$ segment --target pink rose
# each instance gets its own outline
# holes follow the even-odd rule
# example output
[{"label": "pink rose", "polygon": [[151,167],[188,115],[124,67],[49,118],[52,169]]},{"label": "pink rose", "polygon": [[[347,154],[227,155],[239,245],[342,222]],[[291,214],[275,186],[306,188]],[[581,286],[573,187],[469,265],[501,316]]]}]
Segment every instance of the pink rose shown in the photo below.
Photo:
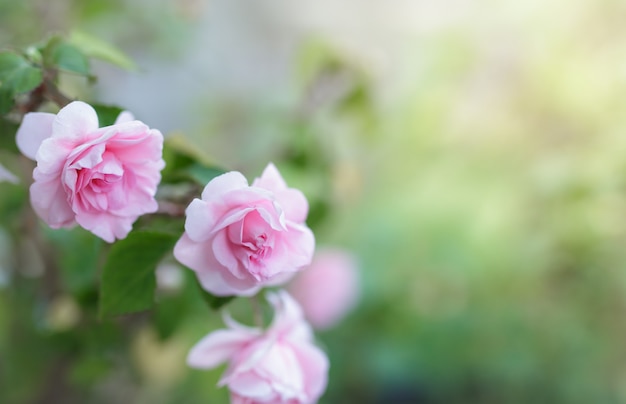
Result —
[{"label": "pink rose", "polygon": [[312,343],[313,339],[311,329],[303,319],[301,310],[295,301],[283,290],[275,294],[269,294],[268,299],[276,311],[273,322],[266,331],[244,326],[227,317],[225,320],[230,328],[212,332],[195,345],[190,352],[187,359],[189,366],[202,369],[211,369],[226,361],[230,364],[217,385],[222,386],[226,385],[230,388],[232,403],[239,404],[315,404],[326,388],[329,363],[326,355]]},{"label": "pink rose", "polygon": [[95,110],[86,103],[75,101],[61,109],[57,115],[37,112],[26,114],[17,133],[17,144],[22,153],[38,163],[33,173],[34,182],[30,188],[31,203],[36,213],[52,228],[73,227],[76,223],[108,242],[126,237],[138,216],[157,211],[157,203],[154,196],[161,177],[160,172],[165,164],[162,158],[163,135],[157,130],[151,129],[127,112],[121,113],[114,125],[100,128]]},{"label": "pink rose", "polygon": [[298,274],[288,287],[290,293],[300,303],[308,321],[317,329],[327,329],[338,323],[355,305],[358,299],[359,291],[359,279],[358,268],[355,257],[347,251],[337,249],[325,248],[317,251],[310,266]]},{"label": "pink rose", "polygon": [[291,278],[293,273],[311,262],[315,243],[313,233],[304,223],[308,212],[308,204],[302,192],[288,187],[274,165],[270,163],[261,176],[250,185],[240,172],[230,172],[215,178],[207,184],[202,193],[202,199],[194,199],[186,210],[185,232],[174,248],[174,255],[178,261],[195,271],[202,286],[208,291],[216,295],[252,295],[264,286],[281,284]]}]

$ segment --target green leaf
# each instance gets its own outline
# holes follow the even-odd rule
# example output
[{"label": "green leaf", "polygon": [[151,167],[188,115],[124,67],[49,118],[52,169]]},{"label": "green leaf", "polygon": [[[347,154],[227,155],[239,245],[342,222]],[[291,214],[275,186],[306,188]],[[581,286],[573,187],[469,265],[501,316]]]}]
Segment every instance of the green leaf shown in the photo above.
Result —
[{"label": "green leaf", "polygon": [[207,167],[197,163],[195,163],[186,170],[190,177],[194,180],[199,184],[203,186],[205,185],[214,178],[226,172],[222,170],[214,167]]},{"label": "green leaf", "polygon": [[191,305],[186,293],[181,293],[176,296],[167,296],[160,299],[153,312],[153,323],[158,335],[160,339],[164,340],[172,336],[184,319],[183,313],[187,313]]},{"label": "green leaf", "polygon": [[108,43],[81,31],[75,31],[70,34],[69,42],[78,48],[88,56],[105,61],[127,70],[133,71],[137,70],[136,64],[120,50]]},{"label": "green leaf", "polygon": [[163,157],[166,162],[166,166],[162,173],[162,182],[167,183],[176,183],[193,181],[202,186],[206,185],[209,181],[219,175],[223,174],[225,171],[214,166],[209,158],[200,152],[199,148],[190,143],[184,135],[176,133],[167,137],[164,144]]},{"label": "green leaf", "polygon": [[0,52],[0,81],[5,81],[7,77],[11,75],[14,70],[20,68],[26,60],[19,55],[13,52],[8,51]]},{"label": "green leaf", "polygon": [[91,104],[94,109],[95,109],[99,119],[99,123],[101,127],[106,126],[113,125],[119,115],[123,110],[121,107],[115,106],[106,105],[98,104]]},{"label": "green leaf", "polygon": [[54,229],[45,228],[44,232],[53,245],[58,257],[61,279],[65,288],[75,295],[81,295],[87,292],[96,285],[100,256],[101,251],[104,244],[102,240],[90,233],[79,228],[69,229]]},{"label": "green leaf", "polygon": [[[41,69],[30,64],[27,59],[13,52],[6,51],[0,53],[0,88],[9,93],[13,97],[18,94],[29,92],[39,86],[43,80],[43,73]],[[4,97],[6,102],[7,95],[5,92]]]},{"label": "green leaf", "polygon": [[172,249],[179,236],[173,234],[143,231],[133,231],[126,238],[115,243],[111,249],[103,270],[100,294],[100,316],[105,317],[140,311],[151,308],[154,302],[154,294],[156,286],[155,269],[160,260]]},{"label": "green leaf", "polygon": [[[7,150],[12,152],[19,153],[15,140],[15,136],[18,128],[17,124],[0,117],[0,149]],[[0,87],[0,105],[2,102],[2,90]],[[0,111],[0,115],[2,114]]]},{"label": "green leaf", "polygon": [[52,64],[62,70],[76,73],[87,76],[90,75],[90,70],[87,58],[83,52],[75,46],[66,42],[61,42],[55,45],[51,57]]},{"label": "green leaf", "polygon": [[228,303],[236,297],[234,296],[226,296],[224,297],[216,296],[206,291],[202,286],[196,279],[197,286],[202,298],[211,309],[215,310],[219,309]]}]

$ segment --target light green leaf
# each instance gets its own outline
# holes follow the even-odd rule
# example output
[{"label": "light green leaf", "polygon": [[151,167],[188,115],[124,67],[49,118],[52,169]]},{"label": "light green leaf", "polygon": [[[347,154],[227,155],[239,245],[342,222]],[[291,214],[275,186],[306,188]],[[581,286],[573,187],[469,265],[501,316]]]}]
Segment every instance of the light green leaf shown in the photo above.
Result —
[{"label": "light green leaf", "polygon": [[13,52],[8,51],[0,52],[0,81],[4,81],[8,77],[11,75],[14,70],[19,68],[26,61],[19,55]]},{"label": "light green leaf", "polygon": [[136,64],[120,50],[108,43],[81,31],[75,31],[70,34],[69,42],[78,48],[88,56],[105,61],[127,70],[133,71],[137,70]]},{"label": "light green leaf", "polygon": [[154,303],[154,294],[156,286],[155,269],[160,260],[173,248],[178,236],[166,233],[142,231],[134,231],[129,234],[126,239],[121,240],[114,244],[109,253],[103,270],[100,293],[100,317],[106,317],[145,310],[152,307]]},{"label": "light green leaf", "polygon": [[52,63],[60,69],[63,70],[80,74],[85,76],[90,75],[90,70],[87,58],[83,52],[75,46],[66,42],[61,42],[55,46],[52,52]]},{"label": "light green leaf", "polygon": [[22,56],[12,52],[6,51],[0,53],[0,87],[11,94],[11,97],[23,93],[30,91],[39,86],[43,80],[43,73],[41,69],[32,65]]}]

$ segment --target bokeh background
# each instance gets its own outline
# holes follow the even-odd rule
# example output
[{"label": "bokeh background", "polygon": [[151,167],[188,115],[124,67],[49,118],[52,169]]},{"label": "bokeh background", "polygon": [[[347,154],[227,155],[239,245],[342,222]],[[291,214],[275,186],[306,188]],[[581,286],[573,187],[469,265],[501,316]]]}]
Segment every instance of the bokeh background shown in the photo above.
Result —
[{"label": "bokeh background", "polygon": [[[322,403],[626,403],[626,115],[626,3],[619,0],[373,0],[369,1],[207,0],[42,0],[18,1],[0,0],[0,47],[28,45],[53,32],[84,31],[117,45],[136,61],[140,70],[129,72],[94,62],[99,81],[91,87],[81,78],[64,77],[63,89],[74,97],[122,105],[146,123],[170,135],[182,133],[217,165],[255,177],[270,160],[277,164],[291,185],[303,189],[312,205],[310,222],[320,245],[341,246],[356,253],[360,262],[361,298],[359,306],[339,325],[317,335],[331,359],[330,384]],[[180,403],[226,402],[227,393],[214,387],[222,368],[207,373],[186,368],[186,351],[205,333],[222,325],[219,316],[192,302],[183,307],[185,315],[174,331],[164,333],[148,321],[127,335],[107,324],[73,330],[76,295],[57,296],[51,304],[32,299],[44,275],[11,266],[13,246],[3,230],[0,293],[0,397],[4,403],[55,402],[55,397],[73,397],[77,402]],[[2,217],[7,218],[22,187],[0,183]],[[87,247],[66,266],[74,269],[94,258]],[[87,269],[68,279],[79,285],[96,270]],[[55,232],[60,248],[75,232]]]}]

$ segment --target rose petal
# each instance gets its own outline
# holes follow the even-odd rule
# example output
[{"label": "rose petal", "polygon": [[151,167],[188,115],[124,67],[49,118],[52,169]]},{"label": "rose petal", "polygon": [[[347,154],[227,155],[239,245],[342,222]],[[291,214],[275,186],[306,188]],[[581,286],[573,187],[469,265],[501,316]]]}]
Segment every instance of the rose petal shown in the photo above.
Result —
[{"label": "rose petal", "polygon": [[64,138],[70,140],[77,140],[83,138],[91,132],[99,128],[97,115],[95,110],[89,105],[80,101],[74,101],[69,104],[60,110],[53,122],[52,131],[52,136]]},{"label": "rose petal", "polygon": [[273,307],[275,311],[275,315],[269,330],[271,333],[284,336],[288,336],[294,339],[305,341],[311,341],[313,337],[313,333],[309,326],[304,320],[302,309],[296,301],[284,290],[280,290],[275,293],[269,293],[267,299]]},{"label": "rose petal", "polygon": [[106,213],[94,213],[87,211],[79,211],[75,218],[77,223],[82,227],[90,231],[107,242],[112,243],[117,239],[124,239],[132,229],[132,223],[137,219],[134,217],[116,217]]},{"label": "rose petal", "polygon": [[320,349],[313,345],[304,343],[295,343],[295,347],[294,352],[298,359],[299,367],[303,373],[303,377],[306,382],[304,386],[310,402],[316,402],[326,389],[329,364],[328,358]]},{"label": "rose petal", "polygon": [[52,228],[58,228],[72,226],[75,222],[75,215],[71,208],[67,202],[67,197],[60,182],[54,177],[39,176],[37,168],[35,169],[34,176],[37,180],[30,186],[30,196],[31,204],[36,213]]},{"label": "rose petal", "polygon": [[268,381],[264,380],[251,372],[248,372],[231,379],[228,384],[231,391],[237,394],[253,399],[265,401],[273,396],[274,394],[272,387]]},{"label": "rose petal", "polygon": [[16,144],[21,153],[32,160],[36,160],[36,155],[39,148],[44,139],[49,138],[52,134],[52,127],[55,116],[54,114],[37,112],[26,113],[23,119],[22,123],[18,129],[16,136]]},{"label": "rose petal", "polygon": [[202,369],[211,369],[228,360],[247,343],[252,339],[256,337],[258,333],[252,333],[241,330],[217,330],[208,335],[201,340],[192,348],[187,357],[187,362],[189,366]]},{"label": "rose petal", "polygon": [[235,171],[231,171],[214,178],[206,185],[202,193],[202,199],[206,201],[213,199],[233,190],[244,188],[248,186],[247,179],[240,173]]},{"label": "rose petal", "polygon": [[184,265],[195,271],[199,281],[204,289],[217,296],[228,296],[233,295],[250,296],[257,292],[260,288],[251,278],[243,279],[238,279],[225,270],[221,270],[222,266],[214,257],[210,251],[210,245],[206,242],[202,243],[198,243],[189,238],[185,232],[174,248],[174,255],[177,260]]},{"label": "rose petal", "polygon": [[118,116],[114,124],[117,125],[123,123],[132,121],[135,119],[133,114],[128,111],[122,111]]},{"label": "rose petal", "polygon": [[309,208],[307,199],[301,191],[293,188],[288,188],[286,183],[273,163],[269,163],[260,177],[254,180],[252,186],[266,189],[272,191],[277,201],[285,213],[287,219],[296,223],[303,223],[306,219]]}]

